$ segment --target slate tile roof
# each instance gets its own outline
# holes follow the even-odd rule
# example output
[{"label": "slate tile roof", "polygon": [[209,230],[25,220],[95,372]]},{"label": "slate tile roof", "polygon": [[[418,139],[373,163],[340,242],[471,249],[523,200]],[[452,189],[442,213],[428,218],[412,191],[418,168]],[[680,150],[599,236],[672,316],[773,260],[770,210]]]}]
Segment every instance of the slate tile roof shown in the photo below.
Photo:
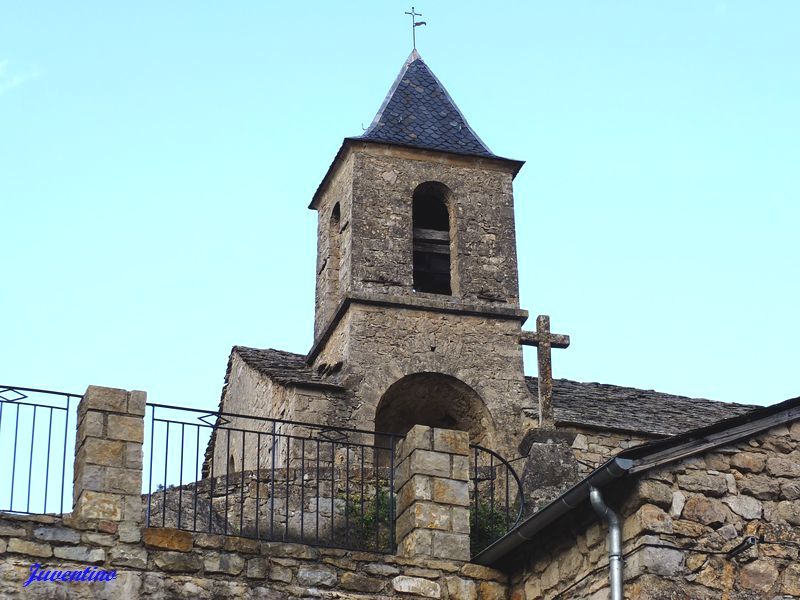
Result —
[{"label": "slate tile roof", "polygon": [[[556,422],[561,425],[572,425],[593,428],[625,431],[658,436],[669,436],[743,414],[760,407],[752,405],[727,403],[667,394],[654,391],[597,383],[583,383],[565,379],[554,379],[553,400]],[[306,364],[304,355],[272,349],[258,349],[235,345],[233,351],[239,354],[244,362],[257,371],[284,385],[307,387],[318,387],[344,391],[342,387],[320,375]],[[526,377],[534,412],[538,410],[536,377]]]},{"label": "slate tile roof", "polygon": [[233,351],[239,354],[244,362],[259,372],[282,384],[289,385],[297,385],[307,387],[321,387],[333,389],[342,389],[341,386],[332,383],[320,375],[306,364],[304,355],[273,349],[258,349],[241,346],[234,346]]},{"label": "slate tile roof", "polygon": [[[709,425],[718,421],[740,415],[761,407],[753,405],[737,404],[667,394],[649,390],[644,390],[607,384],[578,382],[565,379],[553,379],[553,405],[557,424],[567,424],[604,429],[611,429],[663,436],[675,435],[696,428]],[[537,377],[525,377],[531,394],[534,409],[538,412]]]},{"label": "slate tile roof", "polygon": [[489,157],[496,157],[471,128],[443,86],[414,49],[407,60],[369,128],[363,135],[353,139],[390,143],[462,154]]}]

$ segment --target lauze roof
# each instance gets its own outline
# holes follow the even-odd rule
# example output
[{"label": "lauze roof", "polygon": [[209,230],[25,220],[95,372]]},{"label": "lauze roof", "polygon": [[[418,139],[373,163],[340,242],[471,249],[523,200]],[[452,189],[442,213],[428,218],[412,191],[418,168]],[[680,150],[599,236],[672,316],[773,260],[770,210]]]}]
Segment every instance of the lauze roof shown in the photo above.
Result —
[{"label": "lauze roof", "polygon": [[[553,384],[553,405],[557,424],[634,432],[662,436],[673,435],[746,413],[760,407],[754,405],[736,404],[667,394],[650,390],[644,390],[607,384],[578,382],[566,379],[554,379]],[[534,408],[538,411],[537,384],[536,377],[525,377],[532,396]]]},{"label": "lauze roof", "polygon": [[415,50],[410,55],[370,126],[364,134],[356,139],[397,144],[474,156],[495,157],[472,129],[443,86]]},{"label": "lauze roof", "polygon": [[[653,391],[598,383],[584,383],[563,379],[555,379],[553,386],[553,402],[557,424],[608,430],[618,430],[657,436],[670,436],[755,410],[758,406],[719,402],[705,399],[696,399]],[[307,365],[304,355],[272,349],[258,349],[235,345],[232,351],[238,354],[245,363],[260,373],[283,385],[344,390]],[[526,377],[531,396],[532,408],[538,410],[536,377]]]}]

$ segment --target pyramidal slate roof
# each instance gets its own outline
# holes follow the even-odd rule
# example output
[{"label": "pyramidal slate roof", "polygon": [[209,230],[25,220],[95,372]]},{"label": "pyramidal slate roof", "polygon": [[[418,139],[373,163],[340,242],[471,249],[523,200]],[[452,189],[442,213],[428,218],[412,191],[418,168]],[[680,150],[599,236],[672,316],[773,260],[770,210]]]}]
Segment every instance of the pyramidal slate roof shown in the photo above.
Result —
[{"label": "pyramidal slate roof", "polygon": [[413,49],[367,131],[356,139],[395,144],[475,156],[496,157],[472,129],[448,93],[417,52]]}]

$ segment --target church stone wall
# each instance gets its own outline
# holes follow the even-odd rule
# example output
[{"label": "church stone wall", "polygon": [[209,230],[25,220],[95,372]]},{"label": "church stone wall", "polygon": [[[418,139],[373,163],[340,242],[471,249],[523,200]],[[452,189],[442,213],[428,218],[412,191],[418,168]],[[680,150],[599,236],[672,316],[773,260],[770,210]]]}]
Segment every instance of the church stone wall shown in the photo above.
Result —
[{"label": "church stone wall", "polygon": [[352,420],[355,426],[369,428],[373,426],[378,403],[390,386],[405,376],[417,373],[436,373],[452,376],[473,389],[480,397],[491,415],[491,421],[485,424],[486,438],[483,443],[507,456],[512,456],[521,435],[522,406],[530,400],[523,375],[521,347],[518,342],[519,322],[515,321],[396,308],[388,311],[380,307],[355,305],[350,308],[348,375],[359,382],[353,389]]},{"label": "church stone wall", "polygon": [[[625,557],[625,597],[631,600],[650,600],[673,598],[749,600],[758,598],[783,599],[800,597],[800,423],[777,427],[756,438],[693,457],[642,476],[623,496],[608,494],[606,499],[613,506],[619,506],[623,519],[623,553]],[[544,545],[514,577],[513,591],[515,600],[563,598],[600,600],[608,597],[607,556],[605,545],[606,525],[600,526],[588,508],[571,521],[540,535]],[[734,558],[726,554],[751,535],[760,541]]]},{"label": "church stone wall", "polygon": [[492,166],[445,155],[378,146],[367,145],[354,151],[352,224],[353,228],[352,289],[357,291],[396,294],[412,294],[412,198],[414,190],[422,183],[432,181],[443,183],[453,192],[450,199],[451,221],[455,226],[450,237],[455,240],[453,258],[456,268],[454,296],[462,300],[480,304],[502,303],[519,305],[512,183],[512,174]]},{"label": "church stone wall", "polygon": [[313,366],[316,369],[323,365],[333,365],[342,362],[346,371],[349,352],[349,346],[350,338],[349,333],[352,316],[351,312],[347,311],[342,316],[334,328],[320,352],[314,359]]},{"label": "church stone wall", "polygon": [[[342,163],[332,179],[328,187],[323,193],[317,207],[318,217],[316,276],[315,318],[314,331],[316,339],[332,317],[350,281],[351,264],[352,232],[351,221],[353,165],[352,157],[348,157]],[[340,206],[340,259],[338,292],[332,293],[328,270],[331,245],[330,228],[331,213],[337,202]]]},{"label": "church stone wall", "polygon": [[[247,365],[235,351],[232,355],[231,372],[223,400],[224,412],[278,419],[330,425],[348,426],[346,418],[340,411],[341,398],[330,392],[281,385]],[[248,433],[243,437],[241,433],[218,430],[214,446],[214,475],[221,475],[227,472],[230,458],[233,457],[234,471],[256,470],[256,460],[259,456],[263,464],[271,462],[273,422],[254,419],[226,417],[230,422],[224,426],[262,433],[260,437],[254,433]],[[279,424],[275,430],[278,436],[276,463],[282,465],[288,451],[286,440],[281,435],[309,435],[308,431],[300,431],[297,426]],[[260,452],[256,444],[260,441]]]}]

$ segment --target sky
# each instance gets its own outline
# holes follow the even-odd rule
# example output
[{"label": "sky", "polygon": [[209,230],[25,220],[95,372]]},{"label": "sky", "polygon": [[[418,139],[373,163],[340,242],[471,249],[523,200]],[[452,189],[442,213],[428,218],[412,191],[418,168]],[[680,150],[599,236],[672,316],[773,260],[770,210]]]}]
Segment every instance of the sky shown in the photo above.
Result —
[{"label": "sky", "polygon": [[[0,333],[0,383],[81,393],[90,384],[146,390],[152,402],[215,409],[230,349],[235,344],[305,353],[312,345],[316,214],[306,206],[345,136],[357,135],[369,124],[412,47],[407,4],[396,2],[31,2],[0,5]],[[800,35],[800,4],[795,1],[537,2],[494,4],[439,0],[415,6],[428,24],[418,29],[418,50],[477,132],[496,154],[527,161],[514,183],[522,307],[535,314],[550,314],[554,331],[571,335],[572,346],[553,355],[554,376],[744,403],[769,404],[798,395],[800,166]],[[535,349],[525,349],[526,373],[535,374]]]}]

